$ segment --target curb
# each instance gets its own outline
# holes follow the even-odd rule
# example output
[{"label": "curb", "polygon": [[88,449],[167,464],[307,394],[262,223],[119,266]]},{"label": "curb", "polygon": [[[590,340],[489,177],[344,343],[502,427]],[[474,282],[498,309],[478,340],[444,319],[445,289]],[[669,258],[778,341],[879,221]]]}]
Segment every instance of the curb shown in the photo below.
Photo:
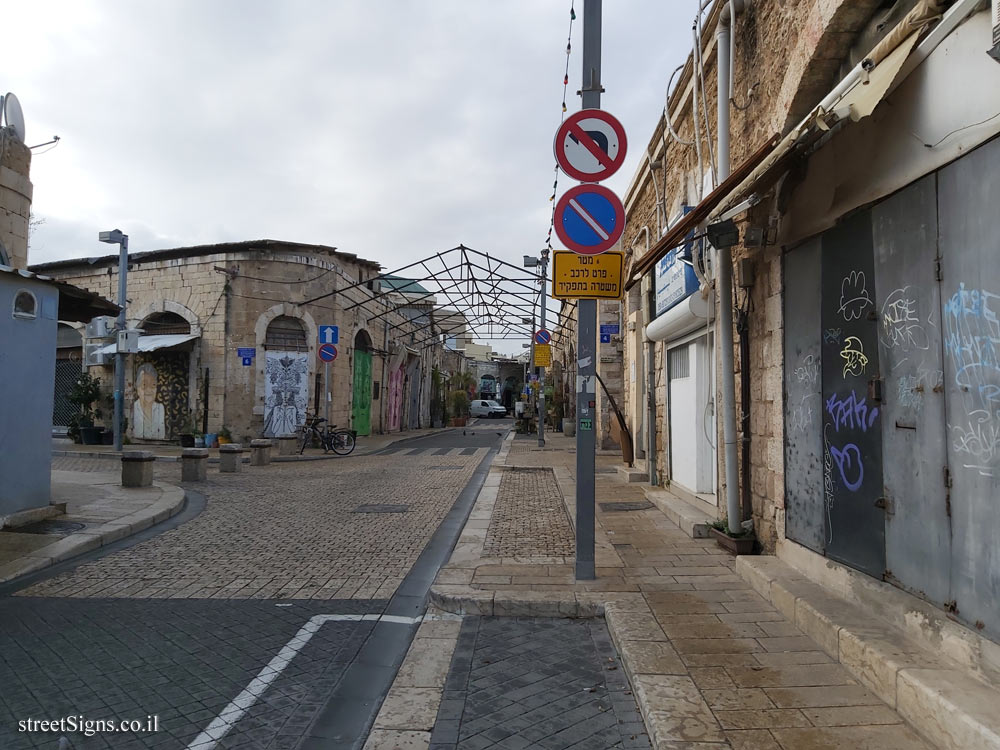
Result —
[{"label": "curb", "polygon": [[184,506],[186,498],[185,492],[180,487],[154,481],[153,486],[161,490],[161,498],[145,509],[67,536],[28,555],[0,565],[0,583],[7,583],[21,576],[38,571],[135,534],[176,515]]},{"label": "curb", "polygon": [[735,570],[762,596],[799,628],[817,642],[823,650],[941,750],[964,750],[968,748],[1000,749],[1000,720],[995,709],[1000,703],[1000,690],[973,677],[971,671],[945,656],[942,642],[933,651],[865,608],[843,599],[776,557],[738,556]]}]

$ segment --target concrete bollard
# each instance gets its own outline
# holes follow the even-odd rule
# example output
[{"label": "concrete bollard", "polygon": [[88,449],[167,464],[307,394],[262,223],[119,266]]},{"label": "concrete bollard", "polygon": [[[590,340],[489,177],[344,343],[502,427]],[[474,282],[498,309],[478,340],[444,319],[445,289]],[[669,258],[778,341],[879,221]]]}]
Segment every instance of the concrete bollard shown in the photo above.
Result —
[{"label": "concrete bollard", "polygon": [[268,439],[255,439],[251,441],[251,466],[263,466],[268,465],[271,461],[271,455],[272,441]]},{"label": "concrete bollard", "polygon": [[156,455],[149,451],[125,451],[122,456],[122,487],[152,487],[153,477],[153,464]]},{"label": "concrete bollard", "polygon": [[220,454],[220,473],[239,473],[243,471],[242,460],[242,456],[243,450],[240,444],[221,444],[219,448]]},{"label": "concrete bollard", "polygon": [[189,482],[205,481],[207,477],[207,461],[209,454],[208,448],[187,448],[182,451],[182,481]]},{"label": "concrete bollard", "polygon": [[283,434],[278,436],[279,455],[284,456],[288,456],[296,454],[299,449],[299,435],[292,433],[290,434]]}]

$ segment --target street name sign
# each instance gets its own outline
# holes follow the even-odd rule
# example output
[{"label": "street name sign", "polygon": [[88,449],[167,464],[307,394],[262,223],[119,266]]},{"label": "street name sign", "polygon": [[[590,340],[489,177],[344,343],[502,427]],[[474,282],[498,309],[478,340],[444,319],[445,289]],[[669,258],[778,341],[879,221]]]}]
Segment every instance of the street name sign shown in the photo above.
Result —
[{"label": "street name sign", "polygon": [[318,330],[319,344],[339,344],[339,327],[335,325],[320,325]]},{"label": "street name sign", "polygon": [[319,359],[325,362],[332,362],[337,358],[338,352],[335,345],[327,343],[323,343],[318,349],[318,353]]},{"label": "street name sign", "polygon": [[243,366],[252,366],[256,351],[255,347],[251,347],[245,348],[241,347],[237,349],[237,355],[241,358]]},{"label": "street name sign", "polygon": [[612,248],[620,239],[624,231],[625,219],[624,208],[621,201],[614,192],[600,185],[587,184],[572,188],[560,198],[555,209],[555,231],[560,240],[571,250],[579,254],[592,255],[603,253]]},{"label": "street name sign", "polygon": [[624,254],[620,252],[608,252],[598,255],[583,255],[563,250],[558,250],[553,253],[553,278],[552,297],[560,299],[618,299],[622,298],[623,280]]},{"label": "street name sign", "polygon": [[534,367],[551,367],[551,350],[549,344],[536,344],[534,348]]},{"label": "street name sign", "polygon": [[627,149],[626,133],[620,122],[610,114],[600,109],[586,109],[575,113],[567,118],[558,129],[554,141],[554,153],[558,166],[571,178],[587,183],[600,182],[612,176],[623,164]]},{"label": "street name sign", "polygon": [[551,340],[551,335],[549,331],[545,329],[540,329],[534,333],[534,340],[536,344],[549,344]]}]

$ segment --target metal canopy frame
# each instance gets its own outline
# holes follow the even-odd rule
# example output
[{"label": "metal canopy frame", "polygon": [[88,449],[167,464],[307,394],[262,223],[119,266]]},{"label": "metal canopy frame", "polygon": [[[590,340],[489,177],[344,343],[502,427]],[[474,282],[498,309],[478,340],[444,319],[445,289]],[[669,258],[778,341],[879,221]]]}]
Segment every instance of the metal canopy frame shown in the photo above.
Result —
[{"label": "metal canopy frame", "polygon": [[[466,328],[471,339],[531,339],[534,327],[521,321],[523,317],[537,318],[542,276],[486,253],[463,245],[459,245],[395,269],[304,301],[299,304],[311,303],[357,288],[365,288],[370,296],[345,306],[345,311],[361,308],[373,313],[368,321],[377,320],[395,312],[426,307],[426,311],[416,317],[387,327],[392,331],[412,323],[422,327],[408,346],[426,348],[434,345],[450,334]],[[429,290],[423,294],[387,287],[372,292],[371,281],[393,278],[428,286]],[[554,323],[556,329],[564,328],[560,323]],[[551,278],[546,277],[544,283],[551,283]]]}]

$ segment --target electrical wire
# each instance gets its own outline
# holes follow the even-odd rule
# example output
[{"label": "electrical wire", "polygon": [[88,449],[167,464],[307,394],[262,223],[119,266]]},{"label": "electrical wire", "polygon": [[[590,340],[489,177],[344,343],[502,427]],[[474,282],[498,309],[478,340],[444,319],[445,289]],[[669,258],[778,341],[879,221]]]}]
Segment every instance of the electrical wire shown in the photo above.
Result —
[{"label": "electrical wire", "polygon": [[[566,57],[564,72],[560,125],[564,122],[567,110],[566,98],[569,80],[568,74],[572,47],[571,43],[573,24],[576,18],[575,9],[575,0],[571,0],[570,6],[570,17],[567,36]],[[552,204],[550,215],[550,222],[544,247],[552,248],[551,238],[554,229],[555,217],[555,198],[558,190],[559,170],[558,162],[554,167],[554,178],[552,192],[549,200]]]},{"label": "electrical wire", "polygon": [[689,147],[694,145],[694,141],[684,141],[674,130],[671,121],[669,109],[670,101],[672,94],[671,88],[676,74],[684,69],[687,64],[682,64],[675,69],[669,78],[666,93],[664,112],[664,116],[667,130],[674,140],[680,144]]}]

